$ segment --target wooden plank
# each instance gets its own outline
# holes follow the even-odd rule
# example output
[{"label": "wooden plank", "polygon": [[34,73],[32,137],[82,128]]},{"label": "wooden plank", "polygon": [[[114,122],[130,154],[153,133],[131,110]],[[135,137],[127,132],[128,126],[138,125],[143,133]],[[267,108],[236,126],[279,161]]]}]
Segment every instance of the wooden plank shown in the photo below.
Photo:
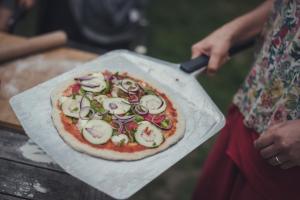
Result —
[{"label": "wooden plank", "polygon": [[[81,63],[94,59],[98,55],[69,48],[60,48],[30,56],[10,62],[4,63],[0,65],[0,125],[3,126],[16,129],[21,131],[22,128],[11,108],[8,101],[13,96],[38,84],[50,79],[71,69]],[[4,33],[0,33],[0,48],[5,48],[6,45],[18,43],[27,40],[24,38],[10,35]]]},{"label": "wooden plank", "polygon": [[103,194],[99,194],[94,189],[73,177],[68,175],[44,169],[36,168],[32,166],[22,165],[22,164],[0,159],[0,191],[2,194],[6,194],[28,199],[50,200],[57,199],[65,200],[69,199],[76,200],[92,200],[96,199],[111,200],[111,198]]},{"label": "wooden plank", "polygon": [[64,170],[55,163],[45,152],[40,149],[37,145],[30,141],[28,141],[28,137],[25,135],[15,133],[5,130],[0,130],[0,158],[8,160],[13,160],[13,161],[42,168],[43,168],[64,172]]},{"label": "wooden plank", "polygon": [[3,200],[26,200],[26,199],[13,196],[6,194],[1,194],[0,192],[0,199]]},{"label": "wooden plank", "polygon": [[[29,141],[27,136],[6,130],[0,129],[0,194],[5,197],[1,198],[0,199],[15,200],[25,199],[29,200],[34,199],[44,200],[53,199],[60,199],[65,200],[69,199],[92,200],[96,199],[111,200],[112,198],[97,190],[91,187],[79,180],[71,176],[51,160],[49,161],[49,157],[36,145]],[[45,191],[39,187],[46,189],[46,194],[40,191]],[[73,194],[61,194],[65,192]],[[44,162],[38,162],[35,160],[42,161]],[[33,158],[31,154],[35,155]],[[76,198],[73,197],[74,194]]]},{"label": "wooden plank", "polygon": [[41,199],[45,200],[50,199],[70,199],[91,200],[96,199],[111,200],[111,198],[104,194],[94,189],[80,181],[66,174],[62,174],[60,173],[25,165],[11,161],[1,160],[0,158],[0,163],[1,167],[0,172],[0,192],[7,194],[16,196],[28,199]]}]

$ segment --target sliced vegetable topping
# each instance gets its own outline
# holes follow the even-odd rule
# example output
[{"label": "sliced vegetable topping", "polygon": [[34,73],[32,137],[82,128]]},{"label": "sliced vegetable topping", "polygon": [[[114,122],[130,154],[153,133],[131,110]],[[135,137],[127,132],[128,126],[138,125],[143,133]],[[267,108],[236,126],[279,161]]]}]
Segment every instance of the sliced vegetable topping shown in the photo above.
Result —
[{"label": "sliced vegetable topping", "polygon": [[78,77],[74,78],[74,80],[79,81],[84,81],[93,79],[94,77],[90,75],[88,75],[86,76]]},{"label": "sliced vegetable topping", "polygon": [[59,98],[59,105],[62,105],[68,98],[69,97],[63,96]]},{"label": "sliced vegetable topping", "polygon": [[138,104],[139,102],[139,98],[137,94],[129,94],[129,99],[128,99],[131,104]]},{"label": "sliced vegetable topping", "polygon": [[104,109],[108,111],[110,114],[119,115],[124,114],[130,110],[131,106],[129,102],[124,99],[120,98],[108,98],[103,100],[103,105]]},{"label": "sliced vegetable topping", "polygon": [[95,111],[88,106],[84,107],[81,107],[80,110],[79,114],[79,118],[83,120],[90,119],[92,119],[95,115]]},{"label": "sliced vegetable topping", "polygon": [[167,103],[159,94],[145,83],[133,80],[122,74],[107,72],[103,73],[99,72],[80,77],[75,78],[77,83],[69,87],[60,98],[58,102],[64,114],[70,117],[73,124],[75,124],[87,141],[92,144],[104,144],[110,140],[114,145],[119,146],[125,145],[129,143],[136,143],[149,148],[157,147],[162,144],[164,140],[164,136],[163,132],[169,130],[173,127],[172,119],[166,111]]},{"label": "sliced vegetable topping", "polygon": [[82,101],[82,96],[77,95],[75,98],[71,97],[66,97],[63,103],[62,104],[62,110],[64,114],[70,117],[79,118],[80,109],[82,106],[87,107],[91,106],[90,105],[89,101]]},{"label": "sliced vegetable topping", "polygon": [[82,133],[84,138],[89,142],[93,144],[103,144],[105,143],[111,138],[113,130],[111,126],[106,122],[102,120],[92,120],[88,121],[84,128]]},{"label": "sliced vegetable topping", "polygon": [[92,97],[97,101],[102,104],[104,100],[105,99],[109,98],[105,95],[100,95]]},{"label": "sliced vegetable topping", "polygon": [[128,93],[135,92],[139,90],[139,85],[134,81],[130,79],[125,78],[125,80],[124,78],[121,82],[121,86],[124,91]]},{"label": "sliced vegetable topping", "polygon": [[87,76],[75,78],[75,80],[79,81],[79,83],[82,87],[83,90],[93,92],[100,92],[104,90],[107,86],[106,82],[102,73],[93,73]]},{"label": "sliced vegetable topping", "polygon": [[143,121],[141,122],[140,122],[138,127],[135,133],[135,140],[140,144],[146,147],[156,147],[160,145],[164,140],[163,134],[162,134],[161,130],[149,122],[147,121]]},{"label": "sliced vegetable topping", "polygon": [[76,84],[72,86],[72,94],[78,94],[80,89],[80,84]]},{"label": "sliced vegetable topping", "polygon": [[137,105],[134,107],[134,111],[138,114],[141,115],[144,115],[148,113],[149,111],[150,110],[146,107],[140,104],[141,105]]},{"label": "sliced vegetable topping", "polygon": [[122,146],[128,143],[129,141],[129,139],[127,135],[125,134],[118,134],[120,135],[116,135],[112,136],[111,140],[113,143],[114,144],[117,146]]},{"label": "sliced vegetable topping", "polygon": [[150,114],[158,114],[164,112],[166,108],[166,104],[165,99],[164,101],[161,97],[154,95],[146,95],[141,98],[140,103],[141,105],[148,109]]},{"label": "sliced vegetable topping", "polygon": [[167,130],[171,129],[173,125],[172,126],[172,121],[169,119],[165,119],[159,122],[156,122],[154,119],[153,124],[155,125],[161,129],[163,130]]},{"label": "sliced vegetable topping", "polygon": [[86,125],[89,120],[87,120],[79,119],[77,123],[77,126],[81,132],[82,132]]}]

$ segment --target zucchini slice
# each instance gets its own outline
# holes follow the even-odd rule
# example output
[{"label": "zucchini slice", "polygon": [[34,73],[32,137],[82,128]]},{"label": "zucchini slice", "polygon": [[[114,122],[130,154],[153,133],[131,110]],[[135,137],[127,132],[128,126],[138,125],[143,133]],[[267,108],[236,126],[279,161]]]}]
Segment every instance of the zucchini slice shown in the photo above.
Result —
[{"label": "zucchini slice", "polygon": [[82,133],[84,138],[89,142],[93,144],[103,144],[107,142],[111,137],[113,132],[111,125],[106,122],[102,120],[92,120],[88,121],[84,128]]},{"label": "zucchini slice", "polygon": [[140,122],[138,127],[134,135],[135,136],[135,140],[140,144],[146,147],[157,147],[164,142],[164,137],[162,131],[154,125],[147,121],[143,121],[141,122]]}]

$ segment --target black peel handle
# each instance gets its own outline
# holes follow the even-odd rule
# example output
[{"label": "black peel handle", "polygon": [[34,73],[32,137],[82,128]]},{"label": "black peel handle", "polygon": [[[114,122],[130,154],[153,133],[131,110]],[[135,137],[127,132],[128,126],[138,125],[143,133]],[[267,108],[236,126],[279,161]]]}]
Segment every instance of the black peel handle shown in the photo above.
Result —
[{"label": "black peel handle", "polygon": [[[181,63],[180,68],[183,71],[187,73],[192,73],[208,65],[209,59],[210,57],[206,55],[202,55],[194,59],[189,60],[185,62]],[[231,56],[244,50],[249,48],[249,47],[253,46],[256,41],[254,37],[253,39],[247,41],[243,43],[233,46],[229,51],[229,56]]]}]

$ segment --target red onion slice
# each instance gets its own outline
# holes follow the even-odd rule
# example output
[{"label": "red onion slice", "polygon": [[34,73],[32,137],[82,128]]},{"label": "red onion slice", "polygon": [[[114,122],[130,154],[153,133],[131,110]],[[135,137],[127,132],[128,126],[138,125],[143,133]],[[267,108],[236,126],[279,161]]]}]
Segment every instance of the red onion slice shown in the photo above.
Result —
[{"label": "red onion slice", "polygon": [[113,74],[110,78],[110,81],[115,84],[117,84],[119,82],[118,78],[114,75]]},{"label": "red onion slice", "polygon": [[146,115],[149,111],[147,107],[146,109],[146,107],[139,104],[140,105],[136,105],[134,108],[134,111],[138,114],[142,115]]},{"label": "red onion slice", "polygon": [[83,106],[83,101],[85,97],[86,96],[82,96],[82,97],[80,101],[80,110]]},{"label": "red onion slice", "polygon": [[[128,93],[133,93],[133,94],[139,90],[139,85],[133,81],[128,79],[126,80],[127,79],[121,81],[121,87]],[[130,85],[128,85],[128,82],[130,82]]]},{"label": "red onion slice", "polygon": [[74,80],[79,81],[84,81],[93,79],[95,77],[89,76],[81,76],[83,77],[78,77],[74,78]]},{"label": "red onion slice", "polygon": [[162,114],[163,115],[153,115],[152,120],[153,123],[155,123],[159,124],[164,120],[166,119],[166,115]]},{"label": "red onion slice", "polygon": [[100,85],[101,84],[96,84],[90,83],[80,82],[80,85],[91,88],[99,87]]},{"label": "red onion slice", "polygon": [[[87,106],[80,108],[80,110],[79,115],[80,119],[84,120],[91,119],[94,117],[95,113],[95,111],[88,106]],[[87,116],[91,111],[92,113],[88,118]]]},{"label": "red onion slice", "polygon": [[126,120],[134,118],[134,115],[127,115],[123,116],[117,115],[112,116],[116,119],[121,120]]},{"label": "red onion slice", "polygon": [[114,121],[119,122],[123,124],[125,124],[134,120],[134,118],[124,119],[119,119],[115,118]]},{"label": "red onion slice", "polygon": [[128,101],[132,104],[138,104],[139,102],[139,97],[138,96],[134,94],[135,95],[130,95],[129,93],[129,100]]},{"label": "red onion slice", "polygon": [[122,122],[115,120],[113,122],[118,125],[117,129],[119,134],[123,133],[124,131],[124,124]]}]

